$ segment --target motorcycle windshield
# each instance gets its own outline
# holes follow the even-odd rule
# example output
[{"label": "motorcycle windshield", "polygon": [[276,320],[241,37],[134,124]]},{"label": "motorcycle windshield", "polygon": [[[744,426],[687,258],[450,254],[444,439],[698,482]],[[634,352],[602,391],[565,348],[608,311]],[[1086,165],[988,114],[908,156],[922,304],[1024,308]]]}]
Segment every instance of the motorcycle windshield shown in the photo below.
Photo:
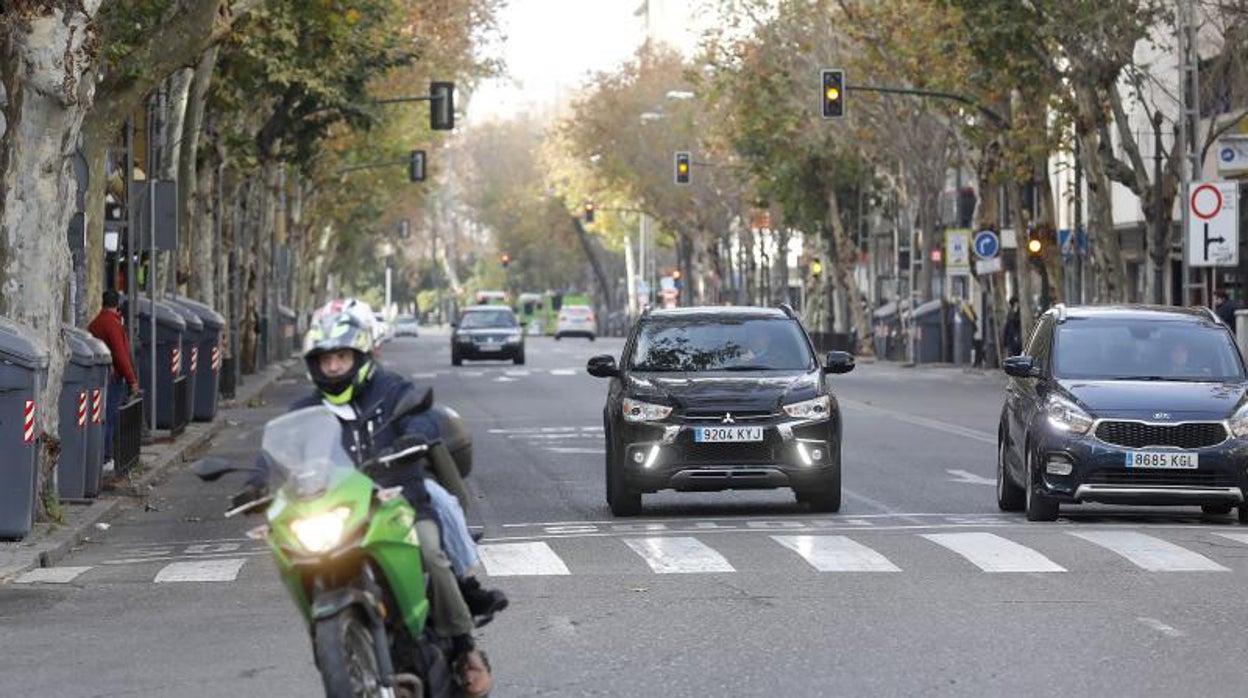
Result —
[{"label": "motorcycle windshield", "polygon": [[284,477],[284,487],[293,488],[295,494],[302,498],[319,495],[328,488],[334,472],[342,468],[353,469],[353,461],[342,445],[341,426],[337,417],[326,407],[319,405],[287,413],[266,423],[262,441],[262,452],[269,462]]}]

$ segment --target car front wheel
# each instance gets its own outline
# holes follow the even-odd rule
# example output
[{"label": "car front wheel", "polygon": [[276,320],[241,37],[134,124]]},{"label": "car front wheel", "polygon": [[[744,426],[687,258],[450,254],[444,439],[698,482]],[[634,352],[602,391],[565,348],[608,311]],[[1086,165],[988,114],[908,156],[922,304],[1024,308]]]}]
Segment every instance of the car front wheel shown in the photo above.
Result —
[{"label": "car front wheel", "polygon": [[605,472],[606,498],[613,515],[620,517],[629,517],[638,515],[641,511],[641,494],[630,490],[624,482],[622,470],[615,457],[614,449],[609,438],[605,458]]},{"label": "car front wheel", "polygon": [[1005,441],[999,437],[997,464],[997,492],[998,506],[1001,511],[1014,512],[1023,510],[1025,505],[1025,494],[1024,489],[1016,484],[1010,479],[1006,465]]},{"label": "car front wheel", "polygon": [[1028,521],[1054,521],[1058,518],[1059,508],[1058,502],[1038,492],[1040,479],[1035,469],[1035,463],[1029,451],[1026,456],[1027,462],[1025,496],[1025,513]]}]

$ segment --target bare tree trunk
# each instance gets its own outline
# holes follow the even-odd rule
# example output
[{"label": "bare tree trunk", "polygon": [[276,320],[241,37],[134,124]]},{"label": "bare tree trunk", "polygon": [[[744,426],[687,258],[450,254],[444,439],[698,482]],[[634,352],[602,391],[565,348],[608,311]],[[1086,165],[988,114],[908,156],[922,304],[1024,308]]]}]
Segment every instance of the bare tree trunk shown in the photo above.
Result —
[{"label": "bare tree trunk", "polygon": [[181,244],[184,262],[181,268],[188,274],[188,295],[203,302],[209,302],[213,294],[213,268],[215,257],[212,253],[213,230],[207,213],[212,210],[211,191],[200,185],[210,185],[213,176],[206,165],[203,177],[197,173],[200,139],[203,128],[206,97],[219,48],[214,45],[202,54],[189,83],[182,147],[178,164],[178,181],[179,227],[183,237]]},{"label": "bare tree trunk", "polygon": [[850,317],[857,332],[858,345],[855,354],[870,356],[875,355],[865,309],[860,300],[861,295],[855,272],[857,260],[857,245],[847,234],[841,219],[837,195],[833,192],[828,195],[829,207],[828,214],[837,253],[836,263],[832,265],[843,289],[847,292]]},{"label": "bare tree trunk", "polygon": [[[79,143],[84,115],[93,98],[94,84],[89,78],[96,43],[95,15],[101,2],[89,0],[74,4],[42,4],[30,9],[0,12],[0,315],[29,328],[49,350],[47,387],[36,403],[38,427],[43,433],[38,490],[45,493],[59,450],[58,400],[67,353],[61,338],[70,265],[66,233],[72,214],[77,185],[71,159]],[[39,517],[48,514],[41,500]]]}]

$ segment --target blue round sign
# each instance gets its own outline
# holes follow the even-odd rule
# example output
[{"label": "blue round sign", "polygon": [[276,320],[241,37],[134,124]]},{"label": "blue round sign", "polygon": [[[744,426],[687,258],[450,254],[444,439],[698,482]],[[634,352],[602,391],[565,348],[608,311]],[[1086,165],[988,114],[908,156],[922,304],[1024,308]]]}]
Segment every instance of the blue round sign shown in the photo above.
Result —
[{"label": "blue round sign", "polygon": [[997,256],[1000,248],[1000,244],[999,239],[996,233],[990,230],[984,230],[978,232],[975,236],[973,243],[974,248],[977,256],[982,259],[989,259]]},{"label": "blue round sign", "polygon": [[1230,163],[1229,162],[1233,161],[1235,157],[1235,153],[1233,149],[1227,147],[1220,150],[1221,161]]}]

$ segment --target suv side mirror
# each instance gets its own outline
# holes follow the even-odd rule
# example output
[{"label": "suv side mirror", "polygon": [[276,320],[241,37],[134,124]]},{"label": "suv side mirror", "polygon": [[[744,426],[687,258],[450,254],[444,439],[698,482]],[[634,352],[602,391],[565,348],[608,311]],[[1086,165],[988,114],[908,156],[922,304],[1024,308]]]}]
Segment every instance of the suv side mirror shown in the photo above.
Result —
[{"label": "suv side mirror", "polygon": [[855,359],[853,355],[844,351],[830,351],[826,353],[823,369],[823,373],[838,374],[843,374],[852,371],[855,367]]},{"label": "suv side mirror", "polygon": [[1041,377],[1041,371],[1040,367],[1036,365],[1033,357],[1024,355],[1007,357],[1003,362],[1002,366],[1005,373],[1011,376],[1021,378],[1036,378]]},{"label": "suv side mirror", "polygon": [[610,355],[598,355],[589,359],[587,363],[587,372],[592,376],[603,378],[616,377],[620,373],[614,357]]}]

